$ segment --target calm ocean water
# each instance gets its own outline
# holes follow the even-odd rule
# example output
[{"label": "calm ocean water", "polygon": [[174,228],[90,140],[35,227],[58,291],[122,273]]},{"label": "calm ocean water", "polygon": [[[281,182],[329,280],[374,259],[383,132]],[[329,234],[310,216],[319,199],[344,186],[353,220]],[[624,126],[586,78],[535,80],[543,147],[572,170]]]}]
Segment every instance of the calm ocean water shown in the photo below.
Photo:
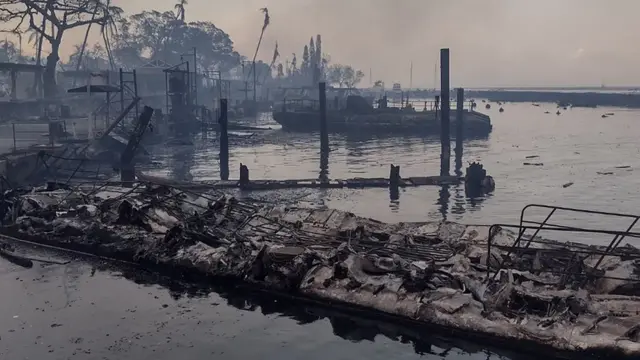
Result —
[{"label": "calm ocean water", "polygon": [[[483,199],[466,199],[462,187],[419,187],[402,189],[398,200],[391,200],[388,189],[345,190],[295,190],[261,194],[265,199],[272,200],[292,198],[318,203],[389,222],[406,221],[447,220],[473,224],[517,223],[523,206],[534,203],[635,214],[640,198],[640,178],[636,175],[640,168],[640,145],[635,137],[640,129],[640,111],[608,108],[588,109],[580,108],[563,110],[556,116],[556,105],[506,104],[502,114],[495,103],[491,110],[481,110],[491,115],[494,130],[487,140],[468,140],[464,145],[464,165],[471,161],[480,161],[496,181],[496,191]],[[339,136],[330,136],[331,150],[328,169],[330,178],[340,179],[358,177],[388,177],[390,164],[400,165],[403,177],[439,175],[440,145],[438,139],[410,138],[371,139]],[[251,179],[294,179],[317,178],[320,172],[319,140],[317,135],[293,134],[278,130],[266,134],[263,143],[249,147],[231,147],[230,152],[231,178],[238,178],[239,163],[249,166]],[[198,180],[218,180],[218,143],[213,132],[207,138],[197,137],[193,139],[195,145],[178,148],[162,147],[154,150],[161,169],[150,171],[157,175]],[[554,215],[555,223],[618,230],[630,225],[630,220],[599,216],[589,216],[559,212]],[[534,210],[525,213],[528,220],[542,220],[548,212]],[[598,244],[609,239],[586,234],[580,236],[585,241]],[[264,125],[273,121],[268,115],[253,123]],[[614,115],[602,118],[606,112]],[[538,166],[524,163],[543,164]]]},{"label": "calm ocean water", "polygon": [[[302,359],[521,359],[525,357],[431,334],[412,334],[407,330],[253,297],[222,292],[184,294],[184,289],[175,284],[154,285],[137,272],[92,271],[89,266],[77,263],[26,270],[18,270],[0,261],[0,278],[4,296],[0,310],[0,359],[159,359]],[[496,191],[483,199],[466,199],[461,188],[424,187],[401,190],[399,199],[392,200],[387,189],[361,190],[303,190],[250,194],[271,201],[298,199],[344,209],[385,221],[419,221],[444,219],[467,223],[517,223],[521,208],[530,202],[637,214],[640,160],[637,136],[640,131],[639,112],[620,109],[568,109],[558,116],[554,105],[504,104],[505,113],[498,113],[497,106],[487,111],[492,117],[494,131],[488,139],[465,142],[465,161],[479,160],[496,180]],[[438,175],[439,170],[439,144],[437,139],[408,138],[366,139],[331,136],[330,178],[369,177],[387,177],[390,164],[402,165],[402,176]],[[231,178],[237,178],[239,163],[248,164],[252,179],[317,178],[320,171],[318,138],[312,135],[290,134],[274,129],[256,146],[231,148]],[[153,148],[158,166],[150,170],[152,174],[199,180],[218,179],[217,141],[214,134],[193,138],[194,146]],[[560,214],[555,223],[615,229],[628,226],[629,221],[596,216]],[[575,234],[571,239],[594,243],[608,242],[606,238]],[[254,123],[269,124],[267,116]],[[542,213],[532,211],[532,217],[539,219]],[[540,166],[523,165],[525,162],[544,164]],[[548,237],[570,235],[548,233]],[[616,115],[601,118],[610,111]]]}]

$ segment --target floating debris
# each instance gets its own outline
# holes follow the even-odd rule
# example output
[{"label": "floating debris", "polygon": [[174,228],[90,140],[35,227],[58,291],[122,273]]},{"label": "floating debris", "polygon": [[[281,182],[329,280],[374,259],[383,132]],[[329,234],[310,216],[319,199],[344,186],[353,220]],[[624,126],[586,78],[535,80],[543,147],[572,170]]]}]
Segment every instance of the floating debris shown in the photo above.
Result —
[{"label": "floating debris", "polygon": [[[416,323],[433,324],[467,334],[477,334],[516,346],[521,341],[565,351],[610,351],[631,356],[640,354],[640,341],[634,336],[637,323],[634,317],[640,310],[639,267],[640,249],[627,245],[605,253],[605,248],[538,240],[521,247],[514,247],[518,233],[485,226],[467,226],[451,222],[387,224],[334,209],[316,209],[240,201],[219,193],[194,193],[189,190],[138,182],[133,188],[103,186],[84,189],[19,189],[6,194],[1,212],[3,241],[27,241],[91,253],[109,258],[137,262],[152,269],[173,274],[189,273],[228,279],[274,293],[285,294],[301,301],[310,300],[337,305],[346,310],[358,308],[361,315],[390,314]],[[51,200],[36,202],[28,200],[29,193]]]},{"label": "floating debris", "polygon": [[529,159],[539,158],[539,155],[529,155],[531,156],[527,156],[524,158]]},{"label": "floating debris", "polygon": [[528,166],[544,166],[544,164],[542,163],[538,163],[524,162],[523,165]]},{"label": "floating debris", "polygon": [[597,174],[602,175],[612,175],[615,173],[611,172],[597,172]]},{"label": "floating debris", "polygon": [[616,169],[628,169],[632,167],[628,165],[622,165],[620,166],[615,166]]},{"label": "floating debris", "polygon": [[466,170],[465,181],[465,191],[468,197],[476,197],[493,192],[495,189],[495,182],[492,176],[487,175],[487,172],[483,165],[477,162],[471,162]]},{"label": "floating debris", "polygon": [[569,182],[562,185],[563,188],[567,188],[573,185],[575,183],[573,182]]},{"label": "floating debris", "polygon": [[0,257],[5,259],[13,264],[27,268],[33,267],[33,262],[29,259],[23,257],[16,254],[12,251],[8,250],[6,246],[0,246]]},{"label": "floating debris", "polygon": [[501,113],[505,112],[504,111],[504,110],[501,106],[499,109],[500,114]]}]

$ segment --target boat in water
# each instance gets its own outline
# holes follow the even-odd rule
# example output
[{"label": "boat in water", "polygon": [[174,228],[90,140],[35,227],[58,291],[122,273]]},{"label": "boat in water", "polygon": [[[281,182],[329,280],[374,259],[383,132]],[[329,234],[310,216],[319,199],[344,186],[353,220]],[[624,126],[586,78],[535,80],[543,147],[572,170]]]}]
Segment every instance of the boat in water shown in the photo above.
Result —
[{"label": "boat in water", "polygon": [[[401,134],[434,135],[440,134],[441,125],[439,108],[431,101],[420,101],[420,108],[408,102],[399,107],[388,107],[386,103],[380,100],[377,107],[361,96],[355,95],[348,95],[343,103],[339,97],[327,100],[327,125],[329,132],[335,133],[356,134],[366,133],[380,135]],[[297,132],[316,132],[320,130],[320,122],[319,101],[309,99],[307,100],[294,100],[284,101],[274,107],[273,118],[285,130]],[[489,117],[472,109],[464,109],[463,133],[466,138],[486,137],[492,130],[492,125]],[[455,138],[456,120],[455,105],[452,104],[450,114],[451,136]]]}]

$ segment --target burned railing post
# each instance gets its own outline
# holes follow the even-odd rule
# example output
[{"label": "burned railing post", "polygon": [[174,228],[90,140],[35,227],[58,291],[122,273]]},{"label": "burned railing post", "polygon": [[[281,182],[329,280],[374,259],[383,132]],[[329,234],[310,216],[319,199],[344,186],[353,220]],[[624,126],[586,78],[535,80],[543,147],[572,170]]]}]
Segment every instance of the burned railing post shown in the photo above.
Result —
[{"label": "burned railing post", "polygon": [[440,52],[441,76],[441,132],[440,136],[441,144],[441,167],[440,176],[448,176],[450,172],[450,158],[451,154],[450,143],[450,86],[449,53],[449,49],[441,49]]},{"label": "burned railing post", "polygon": [[329,151],[328,131],[327,124],[327,119],[326,96],[326,82],[319,82],[319,103],[320,119],[321,153],[328,153]]},{"label": "burned railing post", "polygon": [[228,99],[220,99],[220,116],[218,120],[220,128],[220,152],[219,156],[220,162],[220,176],[221,180],[229,180],[229,155],[228,132]]},{"label": "burned railing post", "polygon": [[457,88],[456,127],[456,135],[455,160],[456,172],[457,176],[461,176],[462,161],[463,151],[463,141],[464,135],[463,131],[464,121],[464,88]]},{"label": "burned railing post", "polygon": [[249,170],[247,166],[241,163],[240,166],[240,177],[239,184],[241,189],[246,189],[249,185],[250,181],[249,174]]}]

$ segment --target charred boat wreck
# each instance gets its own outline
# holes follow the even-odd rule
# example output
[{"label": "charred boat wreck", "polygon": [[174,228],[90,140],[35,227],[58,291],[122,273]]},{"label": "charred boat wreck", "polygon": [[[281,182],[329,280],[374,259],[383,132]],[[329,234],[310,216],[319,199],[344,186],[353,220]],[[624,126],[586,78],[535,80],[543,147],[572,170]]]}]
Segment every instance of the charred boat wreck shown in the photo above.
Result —
[{"label": "charred boat wreck", "polygon": [[640,310],[638,263],[640,250],[630,246],[608,252],[604,249],[549,241],[531,241],[525,246],[515,246],[519,239],[517,233],[496,227],[463,225],[455,223],[410,223],[386,224],[338,210],[281,206],[244,202],[221,194],[191,193],[186,189],[139,183],[131,189],[104,186],[82,190],[51,186],[40,189],[17,189],[6,192],[4,198],[0,242],[29,242],[82,251],[110,258],[137,262],[155,270],[232,280],[276,296],[284,296],[418,326],[432,326],[465,336],[513,347],[571,354],[584,358],[585,353],[614,353],[618,356],[640,356],[638,317]]},{"label": "charred boat wreck", "polygon": [[[329,132],[337,133],[356,134],[366,133],[386,135],[393,134],[439,135],[441,127],[440,114],[436,107],[431,109],[426,104],[421,111],[410,104],[399,107],[390,107],[381,101],[379,106],[375,107],[363,97],[356,95],[349,95],[344,104],[338,99],[327,105],[327,125]],[[274,107],[273,116],[274,120],[286,130],[298,132],[316,132],[320,130],[320,116],[318,100],[294,100],[284,101]],[[478,112],[473,109],[464,109],[463,132],[466,138],[486,137],[492,130],[492,124],[489,116]],[[451,134],[454,135],[457,124],[455,111],[450,111]]]}]

